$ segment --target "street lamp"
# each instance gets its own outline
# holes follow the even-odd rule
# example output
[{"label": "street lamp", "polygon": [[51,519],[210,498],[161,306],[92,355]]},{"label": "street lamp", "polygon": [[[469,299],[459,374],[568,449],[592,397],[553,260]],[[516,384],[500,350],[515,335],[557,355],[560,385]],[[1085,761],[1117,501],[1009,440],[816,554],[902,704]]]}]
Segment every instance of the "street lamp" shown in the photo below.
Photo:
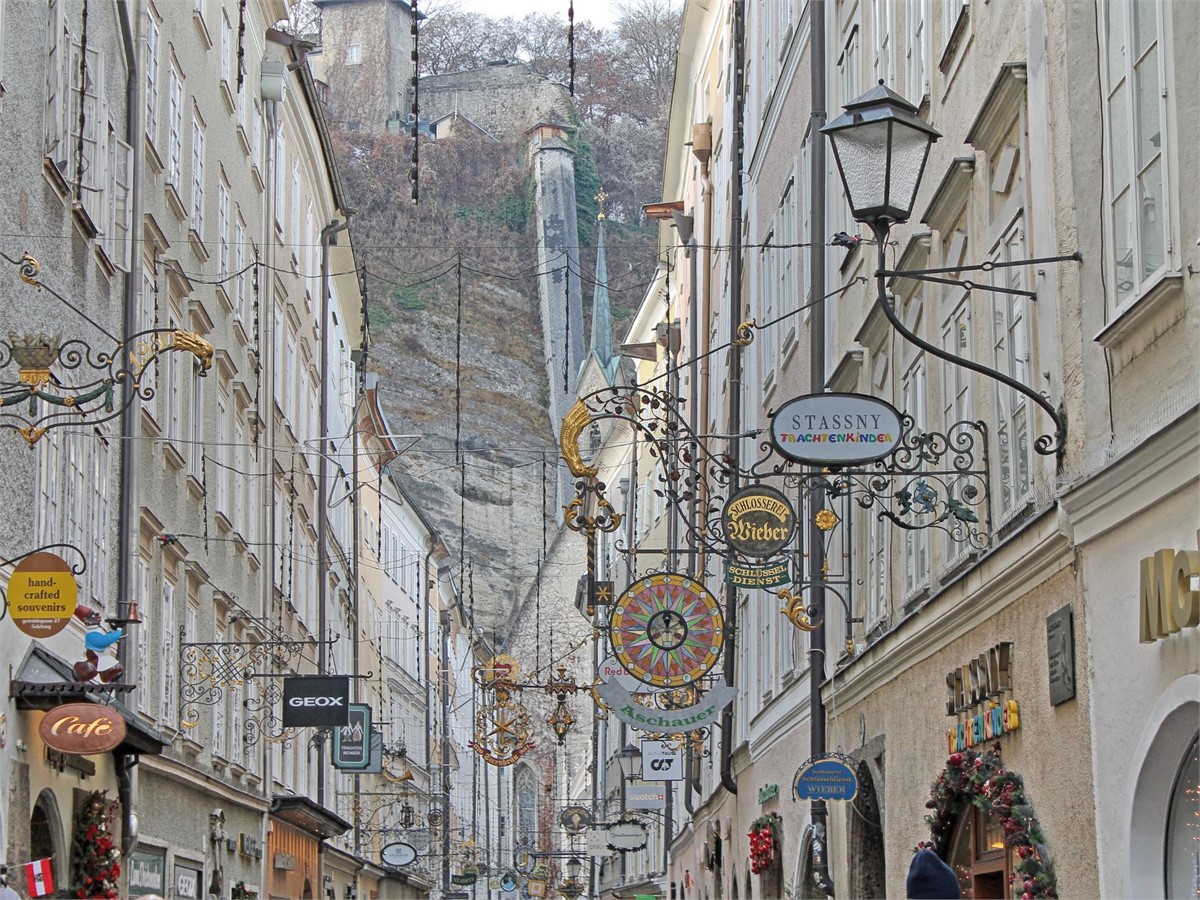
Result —
[{"label": "street lamp", "polygon": [[627,781],[641,776],[641,764],[642,754],[639,748],[630,742],[616,754],[617,759],[623,776]]},{"label": "street lamp", "polygon": [[559,893],[569,900],[577,900],[584,891],[584,885],[580,877],[583,865],[581,860],[575,856],[571,856],[564,866],[568,877],[558,886]]},{"label": "street lamp", "polygon": [[999,286],[950,281],[944,276],[970,269],[988,271],[999,267],[1082,259],[1078,254],[1040,259],[990,262],[975,266],[891,272],[886,267],[887,239],[891,226],[909,221],[931,145],[942,135],[917,116],[917,108],[881,83],[844,105],[845,112],[820,131],[829,136],[838,169],[855,220],[867,225],[876,238],[878,265],[876,276],[879,306],[886,319],[905,339],[933,356],[987,376],[1028,397],[1046,411],[1056,425],[1055,435],[1040,435],[1033,443],[1038,454],[1061,456],[1065,449],[1066,419],[1042,394],[1001,372],[974,361],[950,353],[912,333],[900,320],[887,296],[886,280],[894,276],[945,283],[959,283],[966,289],[979,289],[1035,297],[1031,292]]},{"label": "street lamp", "polygon": [[881,83],[844,105],[845,112],[822,130],[830,139],[836,162],[855,220],[868,224],[878,237],[881,227],[885,235],[891,224],[905,222],[909,219],[931,145],[942,135],[917,116],[917,108]]}]

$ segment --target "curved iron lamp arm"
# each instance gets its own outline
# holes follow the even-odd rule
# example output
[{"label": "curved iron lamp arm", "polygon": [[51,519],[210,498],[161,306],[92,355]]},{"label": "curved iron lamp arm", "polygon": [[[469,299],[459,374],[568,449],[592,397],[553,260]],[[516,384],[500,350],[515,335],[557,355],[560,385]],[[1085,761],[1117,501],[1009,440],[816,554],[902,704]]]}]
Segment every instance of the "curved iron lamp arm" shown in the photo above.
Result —
[{"label": "curved iron lamp arm", "polygon": [[1037,403],[1051,418],[1055,426],[1055,435],[1039,435],[1034,442],[1034,450],[1042,455],[1054,455],[1061,461],[1064,452],[1067,425],[1065,415],[1055,408],[1048,399],[1028,386],[996,370],[975,361],[956,356],[926,341],[905,327],[888,301],[885,281],[887,270],[885,258],[889,228],[886,223],[867,222],[875,236],[878,250],[878,268],[876,275],[878,290],[877,300],[882,312],[894,329],[911,343],[938,358],[989,377],[1013,389]]}]

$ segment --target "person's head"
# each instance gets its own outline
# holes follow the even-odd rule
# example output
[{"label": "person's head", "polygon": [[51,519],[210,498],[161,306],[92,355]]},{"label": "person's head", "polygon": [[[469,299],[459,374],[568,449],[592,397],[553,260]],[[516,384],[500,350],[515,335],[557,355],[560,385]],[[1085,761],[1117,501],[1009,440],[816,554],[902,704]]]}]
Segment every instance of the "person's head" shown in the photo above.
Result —
[{"label": "person's head", "polygon": [[912,860],[906,882],[906,895],[911,900],[961,900],[961,887],[953,870],[931,849],[926,848],[918,851]]}]

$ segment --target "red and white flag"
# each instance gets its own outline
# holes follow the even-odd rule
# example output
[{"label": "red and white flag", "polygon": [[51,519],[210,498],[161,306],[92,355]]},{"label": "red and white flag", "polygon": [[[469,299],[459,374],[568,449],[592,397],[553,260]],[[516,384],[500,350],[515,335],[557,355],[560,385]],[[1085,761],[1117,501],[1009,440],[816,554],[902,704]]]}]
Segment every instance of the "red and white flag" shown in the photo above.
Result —
[{"label": "red and white flag", "polygon": [[47,896],[54,891],[50,857],[26,863],[24,867],[26,877],[28,894],[32,897]]}]

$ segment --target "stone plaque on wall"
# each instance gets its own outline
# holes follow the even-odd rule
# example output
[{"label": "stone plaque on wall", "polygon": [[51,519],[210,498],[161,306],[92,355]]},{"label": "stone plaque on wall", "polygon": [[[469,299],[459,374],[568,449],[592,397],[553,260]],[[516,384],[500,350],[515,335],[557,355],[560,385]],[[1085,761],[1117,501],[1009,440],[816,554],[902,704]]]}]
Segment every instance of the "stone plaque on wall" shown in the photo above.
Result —
[{"label": "stone plaque on wall", "polygon": [[1051,704],[1055,706],[1074,698],[1076,693],[1075,678],[1073,619],[1071,607],[1067,605],[1047,616],[1047,644],[1049,679],[1049,691]]}]

